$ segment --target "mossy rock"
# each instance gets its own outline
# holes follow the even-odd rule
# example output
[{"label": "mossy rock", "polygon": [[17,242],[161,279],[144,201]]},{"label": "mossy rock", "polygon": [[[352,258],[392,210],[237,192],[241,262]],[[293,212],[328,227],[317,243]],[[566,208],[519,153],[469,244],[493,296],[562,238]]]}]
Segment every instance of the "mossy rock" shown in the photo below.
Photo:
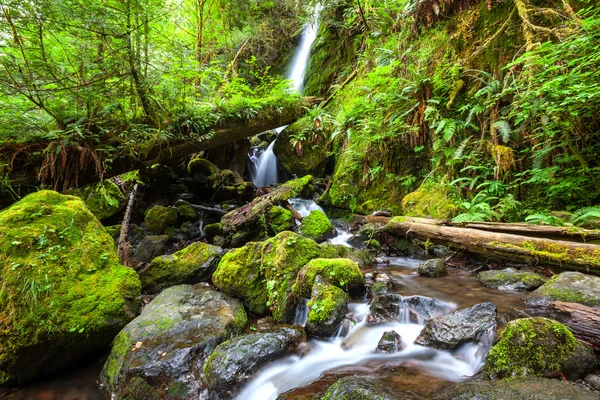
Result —
[{"label": "mossy rock", "polygon": [[149,265],[140,275],[143,291],[147,293],[157,293],[170,286],[182,284],[196,283],[210,280],[212,274],[223,252],[221,248],[203,243],[199,242],[195,242],[189,246],[175,253],[155,258]]},{"label": "mossy rock", "polygon": [[413,192],[406,195],[402,200],[402,204],[403,214],[407,216],[420,217],[428,217],[445,220],[451,219],[458,214],[458,208],[453,195],[453,191],[450,187],[437,183],[426,183]]},{"label": "mossy rock", "polygon": [[188,163],[187,170],[189,175],[194,175],[198,174],[207,178],[217,174],[220,170],[216,165],[205,159],[200,156],[196,156]]},{"label": "mossy rock", "polygon": [[173,227],[177,221],[178,215],[177,210],[173,208],[158,205],[154,206],[147,211],[145,217],[145,222],[148,229],[155,233],[160,234],[164,233],[168,227]]},{"label": "mossy rock", "polygon": [[106,231],[115,241],[118,240],[118,239],[120,235],[121,226],[120,224],[118,225],[114,225],[106,226],[104,227]]},{"label": "mossy rock", "polygon": [[502,333],[498,342],[489,352],[483,372],[484,376],[492,378],[505,378],[515,376],[556,374],[559,370],[569,379],[576,379],[595,366],[595,358],[591,349],[578,341],[567,327],[557,321],[540,317],[519,319],[509,322]]},{"label": "mossy rock", "polygon": [[532,305],[542,304],[553,301],[573,302],[596,308],[600,308],[600,277],[588,275],[578,272],[564,272],[553,277],[546,283],[530,294],[525,300],[526,303]]},{"label": "mossy rock", "polygon": [[309,298],[316,278],[317,276],[321,276],[324,281],[340,288],[353,295],[359,296],[364,294],[364,288],[363,275],[357,263],[349,259],[338,258],[336,259],[328,259],[318,258],[310,261],[299,273],[293,288],[293,292],[297,295],[304,298]]},{"label": "mossy rock", "polygon": [[404,398],[391,391],[380,381],[374,377],[353,375],[345,377],[340,379],[330,386],[324,395],[320,397],[320,400],[390,400]]},{"label": "mossy rock", "polygon": [[316,241],[318,243],[323,242],[332,237],[337,233],[335,228],[327,216],[321,210],[313,210],[308,216],[303,219],[299,230],[301,235]]},{"label": "mossy rock", "polygon": [[140,304],[140,282],[135,270],[120,265],[113,240],[80,198],[51,191],[40,191],[26,197],[0,213],[0,322],[0,386],[17,384],[33,379],[36,375],[57,369],[106,346],[118,331],[138,313]]},{"label": "mossy rock", "polygon": [[347,306],[350,298],[346,292],[334,285],[327,283],[320,276],[315,279],[312,289],[311,298],[307,305],[309,310],[308,317],[306,324],[306,332],[310,335],[318,337],[327,338],[335,335],[347,312]]},{"label": "mossy rock", "polygon": [[505,268],[507,269],[499,270],[483,271],[478,274],[479,281],[485,286],[490,288],[508,290],[529,290],[538,288],[545,283],[546,279],[539,275],[532,272],[522,271],[518,271],[512,268]]},{"label": "mossy rock", "polygon": [[194,221],[198,218],[198,214],[194,208],[191,205],[187,204],[183,204],[179,206],[178,205],[177,211],[179,218],[183,221]]},{"label": "mossy rock", "polygon": [[99,220],[103,220],[115,215],[125,208],[126,199],[120,188],[113,181],[107,180],[85,186],[81,188],[69,190],[67,194],[79,197],[84,201],[87,207]]},{"label": "mossy rock", "polygon": [[222,234],[222,224],[220,223],[212,223],[214,224],[209,224],[204,227],[204,233],[207,239],[207,240],[212,241],[216,235],[217,236],[218,236]]},{"label": "mossy rock", "polygon": [[[204,389],[203,385],[187,384],[190,376],[199,377],[202,373],[202,365],[217,345],[241,333],[247,323],[247,317],[241,302],[200,284],[195,286],[187,285],[179,285],[168,288],[146,305],[140,315],[124,327],[114,340],[111,351],[100,374],[100,381],[113,398],[125,398],[134,381],[138,387],[147,389],[149,385],[158,398],[165,399],[172,395],[177,394],[179,398],[201,398],[200,394]],[[133,397],[132,400],[146,400],[146,397]]]},{"label": "mossy rock", "polygon": [[270,229],[275,235],[281,232],[288,230],[292,230],[294,227],[294,218],[292,212],[282,207],[278,206],[273,206],[269,211],[269,223]]},{"label": "mossy rock", "polygon": [[424,261],[420,264],[417,270],[418,274],[422,276],[434,277],[438,277],[446,275],[447,271],[445,265],[444,260],[440,259],[432,259]]},{"label": "mossy rock", "polygon": [[361,267],[372,264],[373,258],[371,251],[367,250],[361,250],[353,248],[348,247],[343,245],[337,245],[325,242],[320,244],[322,250],[322,254],[321,258],[346,258],[356,262]]}]

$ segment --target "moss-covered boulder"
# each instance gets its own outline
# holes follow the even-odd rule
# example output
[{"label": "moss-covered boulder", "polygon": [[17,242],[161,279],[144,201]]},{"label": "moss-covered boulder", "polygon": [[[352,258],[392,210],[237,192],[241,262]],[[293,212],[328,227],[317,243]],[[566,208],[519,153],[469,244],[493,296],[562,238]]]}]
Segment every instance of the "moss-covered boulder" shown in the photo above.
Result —
[{"label": "moss-covered boulder", "polygon": [[432,259],[424,261],[420,264],[417,270],[418,274],[422,276],[434,277],[438,277],[443,276],[447,274],[447,272],[444,261],[441,259]]},{"label": "moss-covered boulder", "polygon": [[174,226],[177,220],[178,216],[177,210],[173,208],[157,205],[151,208],[146,212],[145,217],[145,222],[148,229],[153,232],[157,234],[163,234],[167,228]]},{"label": "moss-covered boulder", "polygon": [[216,165],[205,159],[200,156],[196,156],[189,162],[187,167],[188,175],[192,175],[196,177],[200,180],[204,179],[207,180],[211,177],[218,173],[220,170]]},{"label": "moss-covered boulder", "polygon": [[303,219],[299,231],[302,236],[312,239],[318,243],[323,242],[330,238],[335,236],[337,231],[327,216],[321,210],[313,210],[308,216]]},{"label": "moss-covered boulder", "polygon": [[[100,381],[113,398],[125,398],[133,400],[146,400],[145,393],[153,393],[158,399],[173,398],[199,398],[204,388],[201,383],[203,376],[202,365],[217,345],[240,333],[248,322],[243,306],[238,301],[200,284],[195,286],[181,285],[168,288],[151,301],[143,310],[141,315],[127,325],[114,340],[111,352],[100,375]],[[141,389],[138,396],[131,396],[131,386],[134,384]],[[179,396],[170,396],[175,392]]]},{"label": "moss-covered boulder", "polygon": [[402,199],[402,207],[404,215],[416,217],[427,217],[446,220],[454,217],[458,212],[458,208],[455,201],[452,188],[438,183],[430,183],[428,182],[420,187],[415,191],[408,194]]},{"label": "moss-covered boulder", "polygon": [[220,345],[214,350],[204,365],[204,369],[209,391],[222,399],[233,399],[242,385],[252,378],[254,374],[267,364],[290,354],[298,352],[300,345],[305,339],[305,334],[301,327],[297,325],[291,326],[281,325],[267,330],[235,338]]},{"label": "moss-covered boulder", "polygon": [[272,206],[269,211],[269,227],[271,232],[275,235],[281,232],[288,230],[292,230],[295,226],[294,222],[294,218],[292,212],[282,207],[278,206]]},{"label": "moss-covered boulder", "polygon": [[564,272],[553,277],[549,281],[526,297],[525,302],[531,305],[542,304],[553,301],[560,301],[577,303],[596,308],[600,308],[600,277],[588,275],[578,272]]},{"label": "moss-covered boulder", "polygon": [[509,322],[502,333],[499,341],[489,352],[483,372],[485,376],[492,378],[503,378],[515,376],[533,375],[558,376],[558,370],[569,379],[574,380],[582,376],[595,367],[596,360],[591,349],[577,340],[567,327],[556,321],[540,317],[519,319]]},{"label": "moss-covered boulder", "polygon": [[380,381],[374,377],[353,375],[341,378],[328,388],[325,394],[321,396],[320,400],[392,400],[404,397],[398,397],[398,393],[394,393]]},{"label": "moss-covered boulder", "polygon": [[209,224],[204,227],[204,233],[207,239],[207,240],[212,241],[216,236],[220,236],[222,233],[222,224],[220,223],[212,223],[214,224]]},{"label": "moss-covered boulder", "polygon": [[187,204],[182,204],[177,207],[177,212],[180,219],[180,220],[185,221],[194,221],[198,218],[198,214],[196,211],[191,205]]},{"label": "moss-covered boulder", "polygon": [[155,258],[144,271],[140,273],[142,288],[145,293],[157,293],[170,286],[182,284],[191,284],[210,280],[211,276],[214,271],[223,252],[221,248],[200,242],[196,242],[177,252],[170,255],[165,255]]},{"label": "moss-covered boulder", "polygon": [[367,250],[361,250],[353,248],[348,247],[344,245],[338,245],[325,242],[320,244],[322,252],[321,258],[346,258],[356,262],[360,266],[372,265],[373,260],[373,255],[371,251]]},{"label": "moss-covered boulder", "polygon": [[359,296],[364,295],[364,286],[363,275],[357,263],[349,259],[340,258],[330,259],[319,258],[312,260],[299,272],[295,283],[293,287],[293,292],[297,295],[304,298],[309,298],[316,278],[318,275],[325,281],[344,290],[352,295]]},{"label": "moss-covered boulder", "polygon": [[30,380],[40,373],[54,370],[106,346],[118,331],[137,314],[139,309],[140,283],[136,271],[120,265],[113,240],[79,197],[61,195],[53,191],[41,191],[30,195],[0,213],[0,386],[17,384]]},{"label": "moss-covered boulder", "polygon": [[99,220],[103,220],[112,216],[123,210],[126,204],[126,199],[120,188],[113,181],[107,180],[68,191],[68,195],[73,195],[81,198],[85,203],[87,207]]},{"label": "moss-covered boulder", "polygon": [[307,333],[313,336],[325,338],[333,336],[338,330],[347,312],[349,297],[343,290],[326,282],[318,276],[315,281],[312,289],[311,298],[307,305],[309,310],[308,317],[305,328]]},{"label": "moss-covered boulder", "polygon": [[540,275],[532,272],[523,271],[519,271],[513,268],[506,268],[502,270],[483,271],[478,274],[478,278],[482,285],[491,288],[503,290],[530,290],[535,289],[543,285],[546,279]]}]

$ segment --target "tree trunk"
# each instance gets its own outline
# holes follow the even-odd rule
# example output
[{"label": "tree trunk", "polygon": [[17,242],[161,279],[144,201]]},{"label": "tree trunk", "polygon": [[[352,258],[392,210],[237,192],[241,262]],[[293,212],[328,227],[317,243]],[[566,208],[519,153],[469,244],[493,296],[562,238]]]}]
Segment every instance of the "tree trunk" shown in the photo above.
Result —
[{"label": "tree trunk", "polygon": [[251,148],[250,140],[246,139],[234,142],[236,150],[234,155],[229,165],[229,169],[234,172],[240,174],[238,175],[243,176],[245,171],[249,153]]}]

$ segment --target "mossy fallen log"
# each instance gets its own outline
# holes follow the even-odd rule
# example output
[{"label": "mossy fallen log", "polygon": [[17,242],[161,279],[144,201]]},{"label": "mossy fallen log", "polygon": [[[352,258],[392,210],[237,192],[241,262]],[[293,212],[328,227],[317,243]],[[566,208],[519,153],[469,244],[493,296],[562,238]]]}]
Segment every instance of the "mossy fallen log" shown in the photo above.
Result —
[{"label": "mossy fallen log", "polygon": [[529,236],[535,236],[548,238],[572,240],[587,242],[600,241],[600,230],[592,230],[575,227],[569,227],[547,226],[522,223],[509,223],[487,222],[473,222],[475,223],[457,224],[450,224],[453,226],[469,228],[496,232],[518,234]]},{"label": "mossy fallen log", "polygon": [[478,229],[440,225],[439,221],[404,217],[395,217],[385,226],[384,231],[393,235],[443,243],[462,248],[470,252],[492,258],[515,261],[533,265],[541,265],[555,267],[566,270],[573,270],[596,275],[600,275],[600,245],[540,238],[514,234],[486,231]]}]

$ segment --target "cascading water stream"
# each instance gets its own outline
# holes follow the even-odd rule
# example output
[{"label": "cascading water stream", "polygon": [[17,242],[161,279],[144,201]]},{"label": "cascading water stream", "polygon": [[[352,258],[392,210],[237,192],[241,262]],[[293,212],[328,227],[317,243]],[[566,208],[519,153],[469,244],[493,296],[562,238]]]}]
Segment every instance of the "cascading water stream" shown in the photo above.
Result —
[{"label": "cascading water stream", "polygon": [[[302,33],[300,44],[293,59],[287,78],[291,80],[295,89],[298,93],[302,92],[311,49],[312,45],[316,39],[319,25],[319,15],[321,10],[321,6],[317,5],[314,10],[313,18],[306,24]],[[273,150],[276,139],[263,151],[256,148],[252,148],[249,158],[252,164],[250,170],[252,183],[258,187],[263,187],[278,183],[277,160]],[[274,129],[278,135],[288,125]]]}]

